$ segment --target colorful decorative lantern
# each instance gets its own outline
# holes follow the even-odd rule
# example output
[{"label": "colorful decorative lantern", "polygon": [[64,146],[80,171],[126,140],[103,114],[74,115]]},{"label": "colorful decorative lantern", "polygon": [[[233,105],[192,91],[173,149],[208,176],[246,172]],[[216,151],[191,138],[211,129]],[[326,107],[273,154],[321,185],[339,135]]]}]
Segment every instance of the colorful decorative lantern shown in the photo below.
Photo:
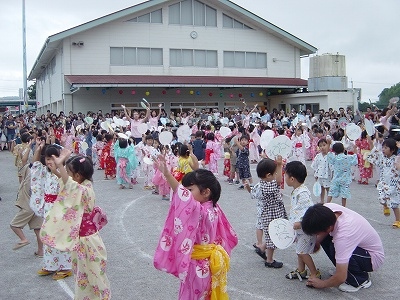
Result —
[{"label": "colorful decorative lantern", "polygon": [[278,90],[278,93],[281,93],[281,90]]},{"label": "colorful decorative lantern", "polygon": [[106,93],[106,89],[104,87],[101,91],[103,95]]},{"label": "colorful decorative lantern", "polygon": [[254,93],[251,93],[250,96],[253,97],[255,96]]},{"label": "colorful decorative lantern", "polygon": [[261,97],[264,95],[263,92],[260,92],[259,95]]},{"label": "colorful decorative lantern", "polygon": [[221,97],[223,97],[223,93],[222,92],[218,95]]},{"label": "colorful decorative lantern", "polygon": [[135,95],[136,93],[135,89],[134,91],[133,89],[131,92],[132,95]]},{"label": "colorful decorative lantern", "polygon": [[163,90],[162,93],[164,95],[168,92],[165,90]]},{"label": "colorful decorative lantern", "polygon": [[178,88],[176,91],[177,94],[180,94],[181,92]]},{"label": "colorful decorative lantern", "polygon": [[213,96],[213,93],[209,92],[211,93],[207,94],[211,97]]},{"label": "colorful decorative lantern", "polygon": [[196,95],[200,95],[200,91],[196,91]]},{"label": "colorful decorative lantern", "polygon": [[123,90],[119,90],[119,94],[123,94]]},{"label": "colorful decorative lantern", "polygon": [[193,89],[192,91],[191,89],[189,93],[191,94],[189,95],[191,95],[195,94],[194,93]]},{"label": "colorful decorative lantern", "polygon": [[239,98],[242,98],[243,95],[240,93],[238,94]]},{"label": "colorful decorative lantern", "polygon": [[148,92],[147,90],[145,93],[146,96],[149,96],[150,94],[149,90]]},{"label": "colorful decorative lantern", "polygon": [[235,96],[232,94],[231,93],[229,97],[232,98]]}]

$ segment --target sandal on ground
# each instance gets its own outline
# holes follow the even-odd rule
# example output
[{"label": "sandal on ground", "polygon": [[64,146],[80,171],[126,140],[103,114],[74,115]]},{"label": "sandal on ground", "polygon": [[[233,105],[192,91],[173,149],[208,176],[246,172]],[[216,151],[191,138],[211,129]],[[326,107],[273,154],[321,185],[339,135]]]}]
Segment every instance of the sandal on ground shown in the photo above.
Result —
[{"label": "sandal on ground", "polygon": [[154,190],[153,192],[152,190],[152,194],[157,195],[159,194],[159,192]]},{"label": "sandal on ground", "polygon": [[124,189],[127,188],[123,185],[120,185],[119,188],[120,189]]},{"label": "sandal on ground", "polygon": [[386,216],[390,216],[390,208],[386,206],[385,206],[383,210],[384,215]]},{"label": "sandal on ground", "polygon": [[58,280],[63,279],[72,275],[72,271],[70,270],[63,270],[61,271],[57,271],[52,277],[53,280]]},{"label": "sandal on ground", "polygon": [[392,227],[398,229],[396,228],[400,228],[400,221],[395,221],[392,225]]},{"label": "sandal on ground", "polygon": [[265,260],[267,259],[265,252],[265,251],[263,252],[259,247],[255,247],[255,253],[259,255],[259,256]]},{"label": "sandal on ground", "polygon": [[34,255],[34,256],[39,258],[43,258],[43,255],[39,255],[35,250]]},{"label": "sandal on ground", "polygon": [[266,262],[265,261],[265,266],[269,268],[281,268],[283,267],[283,263],[282,262],[278,262],[274,260],[272,263]]},{"label": "sandal on ground", "polygon": [[307,272],[306,268],[305,270],[301,272],[297,269],[293,271],[292,271],[284,276],[288,279],[299,279],[301,281],[307,278]]},{"label": "sandal on ground", "polygon": [[41,269],[38,271],[37,270],[37,274],[41,276],[45,276],[50,275],[56,272],[57,271],[50,271],[43,268]]}]

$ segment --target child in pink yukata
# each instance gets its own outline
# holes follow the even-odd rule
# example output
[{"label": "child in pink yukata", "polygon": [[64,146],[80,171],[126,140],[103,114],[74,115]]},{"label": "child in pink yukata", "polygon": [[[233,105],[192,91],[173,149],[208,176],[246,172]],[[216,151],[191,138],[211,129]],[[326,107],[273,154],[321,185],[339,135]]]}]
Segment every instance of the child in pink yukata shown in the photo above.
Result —
[{"label": "child in pink yukata", "polygon": [[164,159],[161,155],[155,163],[170,185],[173,192],[170,209],[154,256],[154,267],[178,277],[181,281],[179,299],[185,300],[190,299],[228,299],[227,290],[227,272],[229,268],[230,255],[231,251],[238,243],[237,236],[217,202],[221,193],[221,187],[217,179],[210,171],[203,169],[198,169],[187,174],[182,178],[182,185],[173,177]]},{"label": "child in pink yukata", "polygon": [[205,164],[208,165],[208,170],[210,170],[213,174],[218,175],[218,160],[220,156],[221,146],[221,144],[215,141],[215,137],[214,133],[211,132],[207,134],[207,140],[205,152]]}]

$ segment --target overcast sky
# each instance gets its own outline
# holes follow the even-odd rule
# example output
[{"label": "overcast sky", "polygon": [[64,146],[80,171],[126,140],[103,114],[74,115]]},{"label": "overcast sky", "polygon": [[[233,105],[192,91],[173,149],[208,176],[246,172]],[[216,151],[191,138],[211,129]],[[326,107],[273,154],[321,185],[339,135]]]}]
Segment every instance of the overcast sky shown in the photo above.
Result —
[{"label": "overcast sky", "polygon": [[[378,2],[374,0],[353,1],[345,0],[326,1],[314,0],[234,0],[235,3],[318,48],[317,54],[334,53],[345,55],[349,87],[362,88],[362,101],[378,101],[378,96],[383,89],[400,82],[400,41],[398,37],[400,0],[386,0]],[[137,0],[112,0],[108,1],[88,0],[70,0],[66,1],[56,0],[26,0],[27,69],[28,75],[47,37],[75,26],[142,2]],[[0,97],[18,95],[18,89],[23,86],[22,33],[22,0],[3,1],[1,5],[0,24],[3,42],[0,48]],[[308,79],[308,59],[302,59],[302,78]]]}]

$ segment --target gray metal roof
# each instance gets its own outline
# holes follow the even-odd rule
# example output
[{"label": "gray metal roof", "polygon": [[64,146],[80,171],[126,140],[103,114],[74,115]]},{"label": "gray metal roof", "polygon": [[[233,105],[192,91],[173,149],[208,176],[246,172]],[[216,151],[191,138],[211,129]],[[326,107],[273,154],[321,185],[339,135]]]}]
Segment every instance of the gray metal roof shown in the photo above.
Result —
[{"label": "gray metal roof", "polygon": [[[96,27],[141,11],[170,1],[172,0],[150,0],[127,8],[107,15],[82,24],[58,33],[50,36],[47,38],[34,64],[28,77],[28,80],[33,80],[40,76],[44,69],[55,55],[63,39]],[[232,12],[238,15],[247,17],[260,24],[260,27],[276,36],[278,36],[288,43],[293,45],[300,49],[300,55],[302,56],[315,53],[318,49],[313,46],[300,39],[260,17],[229,0],[215,0],[209,4],[217,2],[223,7],[225,7],[227,12]],[[203,0],[204,2],[208,2],[207,0]]]}]

